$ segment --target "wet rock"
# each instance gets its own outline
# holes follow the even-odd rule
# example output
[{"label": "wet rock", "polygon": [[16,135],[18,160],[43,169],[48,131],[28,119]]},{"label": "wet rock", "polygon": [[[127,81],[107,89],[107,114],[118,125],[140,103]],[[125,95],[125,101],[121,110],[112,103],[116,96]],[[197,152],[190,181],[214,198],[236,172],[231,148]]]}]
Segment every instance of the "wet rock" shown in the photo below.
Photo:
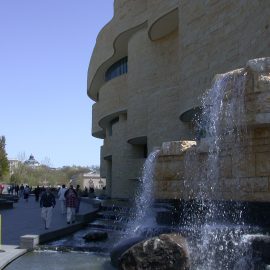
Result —
[{"label": "wet rock", "polygon": [[189,258],[188,248],[186,240],[181,235],[177,234],[161,234],[161,235],[151,238],[136,244],[121,255],[119,262],[119,269],[124,270],[137,270],[142,269],[165,270],[186,270],[190,269],[190,265]]},{"label": "wet rock", "polygon": [[88,233],[84,236],[83,235],[83,239],[88,242],[93,241],[102,241],[107,239],[108,237],[108,236],[107,232],[102,232],[97,231]]},{"label": "wet rock", "polygon": [[123,240],[112,248],[110,255],[111,259],[111,263],[114,267],[118,267],[119,265],[119,260],[122,254],[134,245],[144,240],[146,240],[146,237],[142,236],[138,236],[136,237],[132,237],[128,239]]}]

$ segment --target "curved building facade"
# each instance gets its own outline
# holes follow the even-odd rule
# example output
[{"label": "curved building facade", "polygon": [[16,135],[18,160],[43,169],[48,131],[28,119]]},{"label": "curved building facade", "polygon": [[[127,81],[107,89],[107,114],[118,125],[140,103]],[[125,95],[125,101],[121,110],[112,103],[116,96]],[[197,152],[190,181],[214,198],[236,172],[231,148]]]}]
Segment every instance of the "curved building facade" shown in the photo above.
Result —
[{"label": "curved building facade", "polygon": [[103,139],[104,143],[101,149],[101,177],[107,178],[107,194],[114,198],[132,198],[138,184],[142,166],[148,154],[155,148],[161,146],[163,142],[169,141],[194,139],[192,118],[200,105],[200,97],[211,85],[211,81],[215,74],[242,67],[250,59],[269,56],[270,52],[270,6],[268,0],[221,1],[211,0],[196,1],[182,0],[114,0],[114,17],[99,33],[91,59],[88,72],[87,89],[88,96],[95,101],[92,110],[92,136]]}]

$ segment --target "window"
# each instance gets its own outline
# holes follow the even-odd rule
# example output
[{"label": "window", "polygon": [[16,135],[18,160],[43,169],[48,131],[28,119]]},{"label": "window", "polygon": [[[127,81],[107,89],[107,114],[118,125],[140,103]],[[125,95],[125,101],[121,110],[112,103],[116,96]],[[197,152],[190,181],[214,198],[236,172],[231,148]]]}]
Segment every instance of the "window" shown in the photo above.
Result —
[{"label": "window", "polygon": [[108,81],[123,74],[127,73],[128,69],[128,65],[127,67],[128,61],[128,57],[124,57],[109,67],[105,74],[105,81]]},{"label": "window", "polygon": [[119,121],[119,117],[116,118],[110,121],[109,128],[108,130],[109,136],[112,136],[112,131],[113,125],[117,123]]}]

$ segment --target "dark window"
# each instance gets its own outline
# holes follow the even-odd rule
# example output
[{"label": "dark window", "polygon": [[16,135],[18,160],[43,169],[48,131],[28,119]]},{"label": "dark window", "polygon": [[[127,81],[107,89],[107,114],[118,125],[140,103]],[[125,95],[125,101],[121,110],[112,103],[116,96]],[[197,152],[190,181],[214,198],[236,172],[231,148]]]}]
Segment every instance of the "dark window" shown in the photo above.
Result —
[{"label": "dark window", "polygon": [[105,81],[108,81],[123,74],[127,73],[128,69],[128,65],[127,67],[128,61],[128,57],[124,57],[112,65],[108,68],[105,74]]},{"label": "dark window", "polygon": [[115,124],[119,121],[119,117],[116,118],[110,121],[109,128],[109,136],[112,136],[112,129],[114,124]]}]

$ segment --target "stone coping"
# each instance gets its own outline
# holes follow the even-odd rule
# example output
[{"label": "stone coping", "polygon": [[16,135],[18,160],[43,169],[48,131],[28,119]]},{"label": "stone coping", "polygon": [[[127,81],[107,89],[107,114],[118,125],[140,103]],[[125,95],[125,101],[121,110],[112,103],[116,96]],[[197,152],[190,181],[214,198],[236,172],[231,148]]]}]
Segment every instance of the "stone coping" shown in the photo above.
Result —
[{"label": "stone coping", "polygon": [[0,245],[0,248],[2,252],[0,254],[0,270],[3,269],[10,263],[14,260],[26,253],[28,251],[25,249],[21,249],[17,246],[13,245]]}]

